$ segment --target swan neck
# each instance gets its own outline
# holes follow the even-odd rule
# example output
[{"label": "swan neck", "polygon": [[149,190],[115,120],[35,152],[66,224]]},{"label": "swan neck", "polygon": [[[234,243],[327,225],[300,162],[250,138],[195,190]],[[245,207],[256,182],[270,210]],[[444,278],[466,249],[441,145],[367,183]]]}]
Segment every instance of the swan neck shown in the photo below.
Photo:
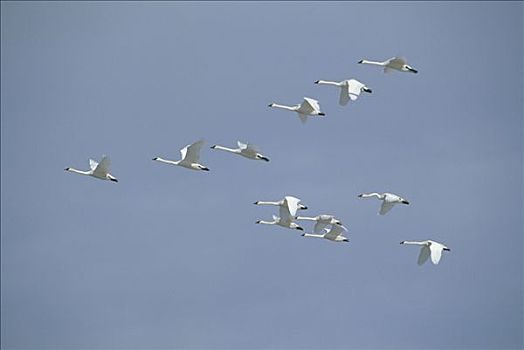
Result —
[{"label": "swan neck", "polygon": [[73,168],[68,168],[67,171],[83,175],[90,175],[93,173],[90,171],[84,171]]},{"label": "swan neck", "polygon": [[297,215],[296,220],[302,220],[317,221],[315,217],[308,217],[302,216],[298,216]]},{"label": "swan neck", "polygon": [[263,201],[258,201],[257,204],[260,205],[280,205],[280,203],[279,202]]},{"label": "swan neck", "polygon": [[365,64],[374,65],[383,66],[385,65],[384,62],[373,61],[367,60],[362,60],[362,62],[360,63]]},{"label": "swan neck", "polygon": [[288,106],[274,103],[273,102],[272,107],[277,108],[293,111],[295,111],[295,107],[291,106]]},{"label": "swan neck", "polygon": [[302,236],[307,237],[320,238],[324,238],[324,235],[320,234],[314,234],[306,233]]},{"label": "swan neck", "polygon": [[157,157],[153,160],[158,161],[164,163],[178,165],[180,161],[175,161],[164,159],[160,157]]},{"label": "swan neck", "polygon": [[342,86],[342,84],[338,82],[330,81],[319,80],[317,83],[317,84],[322,85],[331,85],[338,86],[338,87]]},{"label": "swan neck", "polygon": [[215,149],[229,152],[234,153],[240,153],[240,150],[236,149],[229,148],[218,145],[215,145],[214,148]]}]

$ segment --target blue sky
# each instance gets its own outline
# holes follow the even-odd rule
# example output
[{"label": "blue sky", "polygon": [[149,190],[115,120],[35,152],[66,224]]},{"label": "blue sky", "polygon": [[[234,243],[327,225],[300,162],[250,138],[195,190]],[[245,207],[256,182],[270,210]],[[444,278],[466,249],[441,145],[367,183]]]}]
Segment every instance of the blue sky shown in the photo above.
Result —
[{"label": "blue sky", "polygon": [[[4,349],[128,348],[523,348],[522,172],[523,2],[278,2],[274,3],[16,2],[1,2],[1,344]],[[334,213],[350,228],[348,245],[303,238],[295,231],[255,224],[256,219],[270,219],[276,208],[253,206],[255,200],[276,200],[286,195],[298,196],[309,208],[304,214]],[[200,159],[212,171],[196,172],[151,161],[155,155],[177,160],[180,148],[201,138],[207,140]],[[373,90],[347,106],[339,107],[337,89],[313,84],[317,79],[338,80],[357,78]],[[298,104],[304,95],[318,99],[327,117],[302,125],[295,114],[268,108],[268,103]],[[416,264],[418,248],[398,245],[401,240],[433,239],[451,247],[438,266]],[[65,166],[87,169],[89,158],[100,159],[102,154],[110,155],[117,184],[64,172]],[[231,147],[239,140],[256,143],[272,162],[256,162],[209,149],[215,143]],[[411,206],[396,207],[385,216],[377,216],[379,202],[358,200],[359,192],[396,192],[411,201]],[[378,67],[357,65],[361,58],[383,60],[396,55],[405,56],[419,74],[383,73]]]}]

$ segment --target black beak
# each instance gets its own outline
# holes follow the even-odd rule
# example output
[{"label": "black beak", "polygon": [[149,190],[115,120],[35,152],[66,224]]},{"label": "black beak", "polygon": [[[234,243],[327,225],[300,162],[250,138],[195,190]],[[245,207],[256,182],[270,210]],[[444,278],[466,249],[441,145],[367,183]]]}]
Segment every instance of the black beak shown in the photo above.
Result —
[{"label": "black beak", "polygon": [[159,158],[157,157],[156,157],[151,160],[157,160]]},{"label": "black beak", "polygon": [[209,148],[213,149],[217,146],[215,145],[214,145]]},{"label": "black beak", "polygon": [[259,220],[255,222],[257,223],[255,224],[259,224],[260,222],[260,220]]},{"label": "black beak", "polygon": [[304,232],[303,234],[300,235],[304,237],[305,235],[305,234]]},{"label": "black beak", "polygon": [[268,107],[272,107],[272,104],[269,104]]},{"label": "black beak", "polygon": [[363,88],[363,92],[364,91],[368,93],[372,93],[372,90],[368,88]]},{"label": "black beak", "polygon": [[305,230],[301,227],[298,227],[295,229],[303,231]]},{"label": "black beak", "polygon": [[401,202],[404,204],[408,205],[411,204],[407,201],[405,200]]},{"label": "black beak", "polygon": [[303,210],[307,210],[308,208],[308,207],[304,205],[300,208]]},{"label": "black beak", "polygon": [[319,84],[319,80],[318,80],[313,83],[318,84]]},{"label": "black beak", "polygon": [[118,180],[113,178],[109,179],[114,182],[118,182]]},{"label": "black beak", "polygon": [[63,169],[66,171],[67,171],[70,169],[68,168]]},{"label": "black beak", "polygon": [[206,167],[202,167],[204,168],[201,168],[201,170],[205,171],[209,171],[210,169]]},{"label": "black beak", "polygon": [[449,248],[445,248],[442,250],[449,251],[451,250]]},{"label": "black beak", "polygon": [[320,116],[325,116],[325,113],[321,112],[317,114]]},{"label": "black beak", "polygon": [[412,68],[409,68],[409,72],[410,70],[411,72],[416,74],[417,72],[418,74],[418,71]]},{"label": "black beak", "polygon": [[266,161],[267,162],[271,161],[267,158],[262,156],[258,157],[262,160]]},{"label": "black beak", "polygon": [[364,61],[362,60],[361,60],[357,63],[360,64]]}]

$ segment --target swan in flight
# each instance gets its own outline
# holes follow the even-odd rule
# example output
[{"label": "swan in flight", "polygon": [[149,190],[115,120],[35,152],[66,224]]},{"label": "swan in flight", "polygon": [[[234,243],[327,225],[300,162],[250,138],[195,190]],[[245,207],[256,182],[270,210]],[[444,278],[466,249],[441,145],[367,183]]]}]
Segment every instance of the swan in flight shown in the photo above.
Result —
[{"label": "swan in flight", "polygon": [[330,229],[325,228],[323,231],[325,233],[321,234],[312,234],[306,233],[302,234],[302,236],[307,237],[322,238],[330,240],[336,242],[349,242],[349,239],[344,236],[343,235],[344,232],[347,232],[347,227],[346,229],[343,225],[333,224]]},{"label": "swan in flight", "polygon": [[238,148],[234,149],[225,147],[218,145],[214,145],[210,148],[214,149],[221,150],[240,155],[247,158],[257,160],[261,160],[269,162],[269,158],[266,157],[260,153],[256,146],[248,143],[244,143],[237,141]]},{"label": "swan in flight", "polygon": [[285,109],[286,110],[293,111],[297,113],[302,123],[307,123],[307,116],[325,116],[325,113],[320,111],[320,106],[318,101],[312,98],[304,97],[303,103],[292,106],[281,105],[276,103],[269,104],[269,107]]},{"label": "swan in flight", "polygon": [[339,105],[345,106],[350,100],[355,101],[358,97],[362,91],[369,93],[372,93],[372,90],[370,89],[362,83],[354,79],[349,79],[351,80],[346,80],[339,82],[319,80],[316,81],[315,84],[332,85],[336,86],[340,88]]},{"label": "swan in flight", "polygon": [[209,171],[208,168],[198,163],[200,156],[200,151],[204,143],[203,139],[191,144],[186,146],[180,150],[181,155],[181,159],[177,161],[168,160],[158,157],[153,158],[153,160],[169,164],[181,166],[189,169],[196,170],[200,170]]},{"label": "swan in flight", "polygon": [[422,246],[418,259],[418,265],[424,264],[427,260],[429,256],[431,256],[431,260],[434,265],[438,264],[440,260],[442,255],[442,251],[450,251],[450,249],[444,245],[440,243],[430,240],[423,241],[403,241],[399,244],[418,245]]},{"label": "swan in flight", "polygon": [[257,201],[253,203],[256,205],[273,205],[282,207],[286,207],[292,217],[296,216],[297,209],[298,210],[304,210],[308,207],[302,204],[301,205],[301,200],[295,197],[291,196],[285,196],[283,200],[277,201]]},{"label": "swan in flight", "polygon": [[118,181],[114,176],[109,173],[110,160],[107,156],[103,156],[101,161],[99,163],[92,159],[89,159],[90,170],[86,171],[78,170],[69,166],[63,170],[84,175],[88,175],[96,178],[104,180],[108,180],[118,182]]},{"label": "swan in flight", "polygon": [[342,225],[341,221],[337,219],[332,215],[329,215],[324,214],[313,217],[309,217],[297,216],[294,218],[297,220],[304,220],[315,221],[316,223],[314,227],[314,232],[318,234],[322,233],[329,225]]},{"label": "swan in flight", "polygon": [[291,229],[295,229],[303,231],[303,228],[294,222],[293,221],[293,217],[286,206],[280,206],[279,210],[280,218],[273,214],[273,221],[267,221],[259,220],[255,223],[259,224],[274,225],[278,225],[282,227]]},{"label": "swan in flight", "polygon": [[381,215],[385,215],[388,211],[392,209],[395,204],[399,203],[409,205],[409,202],[403,198],[397,195],[389,193],[381,193],[383,194],[375,193],[371,193],[365,194],[366,193],[357,195],[360,198],[370,198],[375,197],[383,201],[379,213]]},{"label": "swan in flight", "polygon": [[375,65],[384,67],[384,72],[387,73],[391,71],[391,70],[395,70],[405,72],[418,73],[418,71],[407,64],[406,60],[403,58],[397,57],[393,57],[383,62],[372,61],[363,59],[358,62],[360,64],[364,64]]}]

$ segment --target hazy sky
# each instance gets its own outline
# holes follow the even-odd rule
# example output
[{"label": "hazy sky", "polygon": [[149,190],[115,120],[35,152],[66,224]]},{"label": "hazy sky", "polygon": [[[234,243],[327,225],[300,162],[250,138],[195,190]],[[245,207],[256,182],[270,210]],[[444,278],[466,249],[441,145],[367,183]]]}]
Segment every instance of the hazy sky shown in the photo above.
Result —
[{"label": "hazy sky", "polygon": [[[177,3],[167,2],[1,2],[1,344],[4,349],[219,348],[522,348],[523,310],[523,107],[523,2],[376,2]],[[255,200],[277,200],[287,194],[297,196],[310,208],[303,215],[334,214],[348,226],[350,244],[302,238],[298,231],[254,224],[257,219],[270,219],[278,208],[252,205]],[[180,148],[201,138],[207,140],[200,159],[212,171],[198,172],[151,161],[156,156],[178,160]],[[345,106],[339,106],[337,88],[312,84],[316,79],[341,80],[356,77],[374,91]],[[298,104],[304,95],[318,99],[327,116],[302,125],[294,113],[267,108],[268,103]],[[417,266],[418,247],[398,245],[401,240],[434,239],[450,247],[438,265]],[[67,166],[88,170],[88,158],[98,159],[109,154],[118,184],[65,172]],[[257,162],[209,149],[214,143],[232,147],[239,140],[256,143],[271,162]],[[409,199],[411,206],[397,206],[385,216],[378,216],[379,201],[357,199],[359,192],[390,191]],[[396,55],[405,56],[419,74],[383,73],[381,68],[356,64],[361,58],[384,60]]]}]

